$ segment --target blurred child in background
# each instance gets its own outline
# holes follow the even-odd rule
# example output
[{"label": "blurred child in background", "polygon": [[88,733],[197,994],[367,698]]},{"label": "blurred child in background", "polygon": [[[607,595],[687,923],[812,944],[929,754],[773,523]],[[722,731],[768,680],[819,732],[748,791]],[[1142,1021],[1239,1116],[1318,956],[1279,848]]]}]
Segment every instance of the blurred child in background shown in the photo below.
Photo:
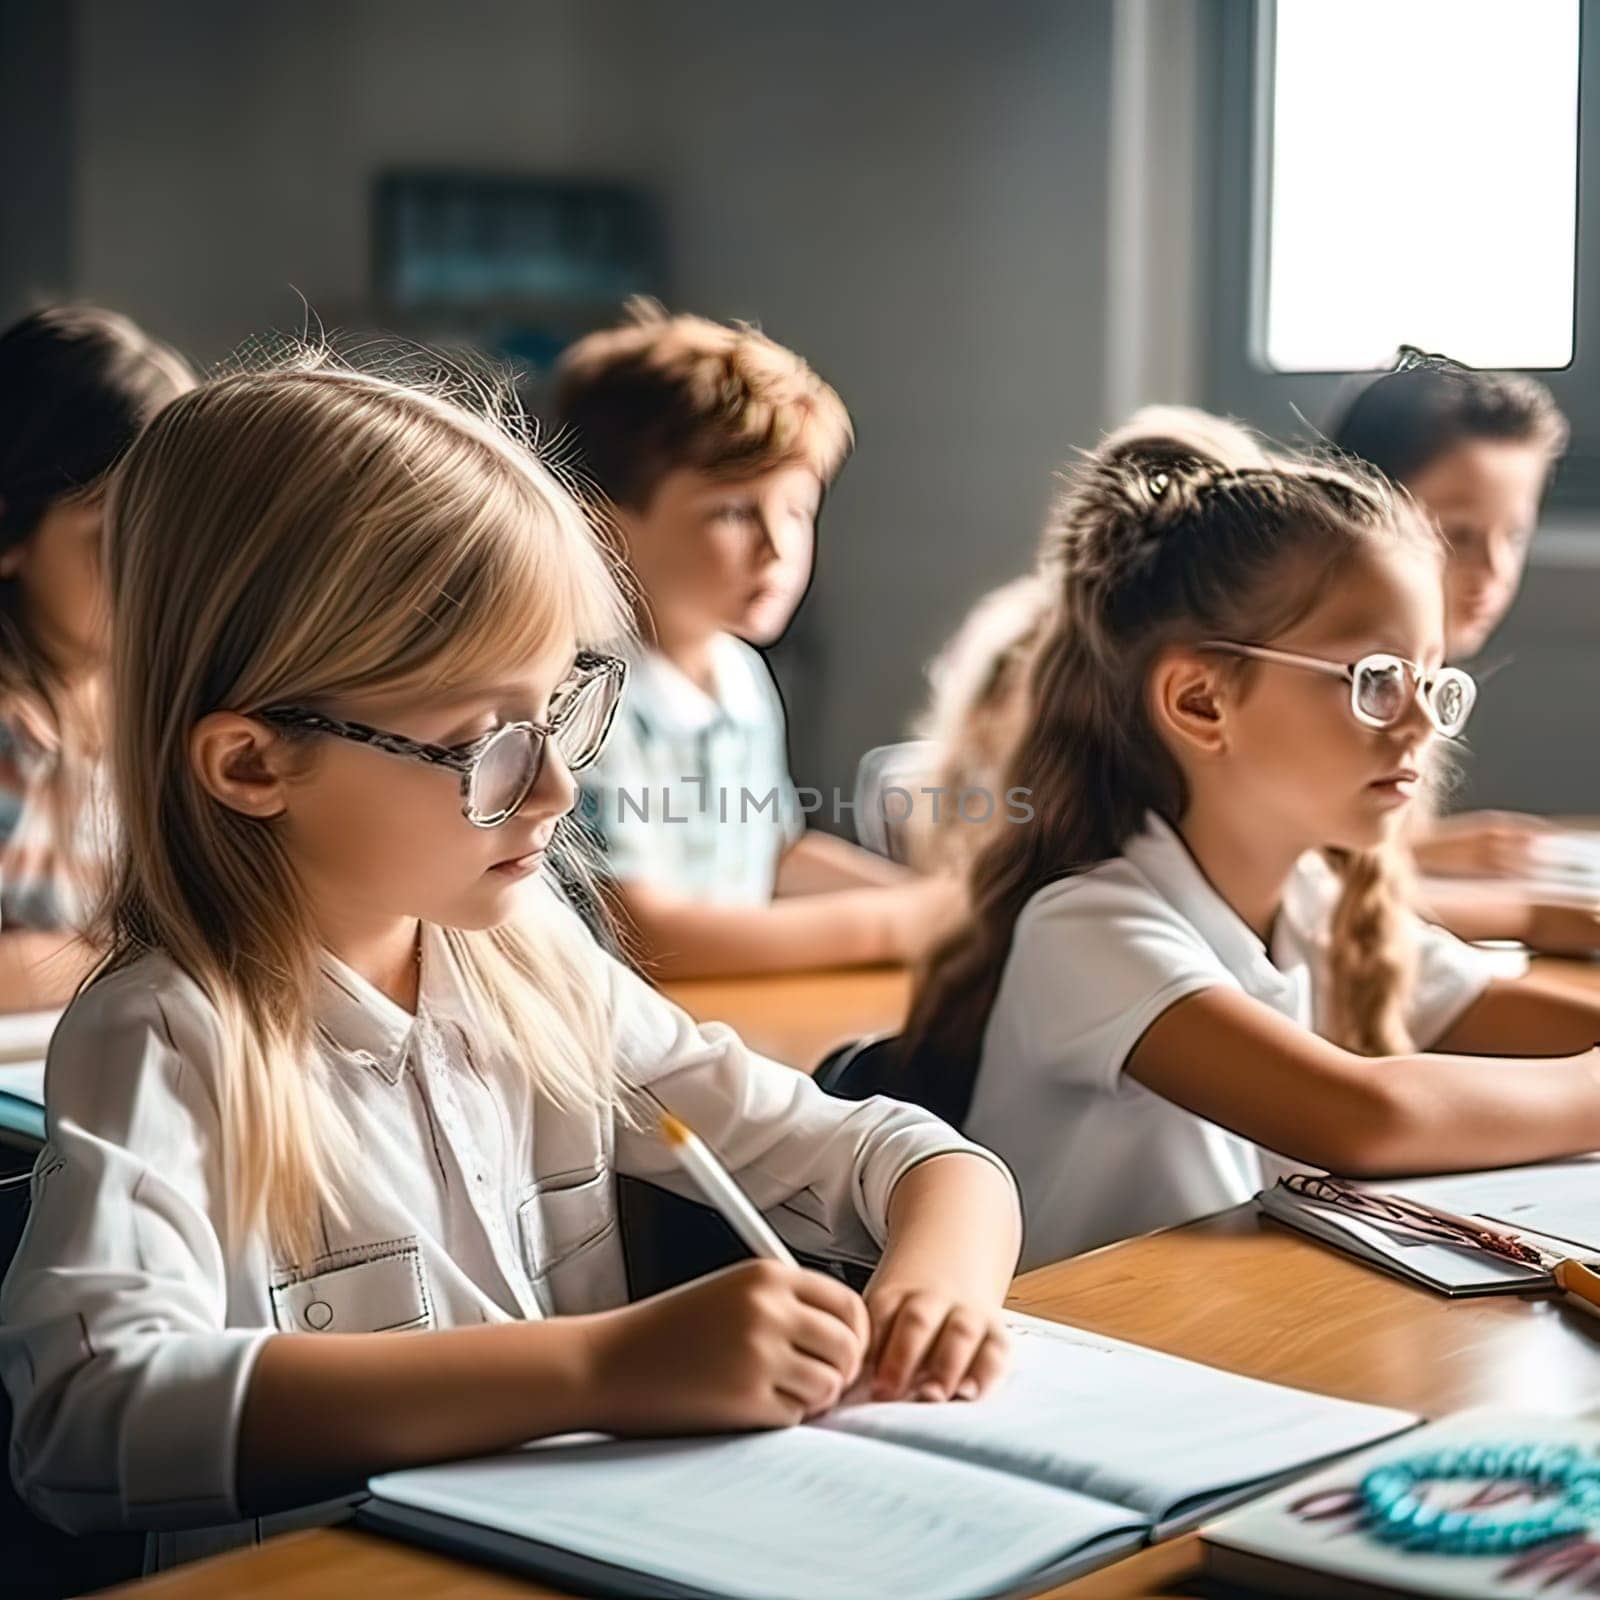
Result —
[{"label": "blurred child in background", "polygon": [[[1525,375],[1471,369],[1407,347],[1396,369],[1365,385],[1344,407],[1329,429],[1334,444],[1376,466],[1408,491],[1437,522],[1446,544],[1447,650],[1452,661],[1480,656],[1516,599],[1547,486],[1568,442],[1568,425],[1546,386]],[[1554,953],[1585,953],[1600,946],[1600,923],[1591,907],[1565,900],[1549,901],[1525,887],[1459,886],[1439,880],[1446,876],[1528,879],[1559,836],[1540,818],[1496,811],[1421,819],[1415,851],[1419,866],[1433,876],[1426,890],[1430,911],[1467,938],[1513,938]]]},{"label": "blurred child in background", "polygon": [[32,1009],[62,1001],[73,991],[94,956],[76,936],[99,885],[109,840],[99,781],[108,623],[101,555],[104,477],[153,414],[194,382],[184,360],[120,316],[91,306],[37,310],[0,334],[0,1010]]},{"label": "blurred child in background", "polygon": [[851,421],[839,397],[798,356],[746,325],[728,326],[640,302],[620,325],[579,340],[561,363],[556,407],[581,453],[581,467],[612,504],[638,588],[636,609],[645,644],[633,653],[631,682],[607,752],[585,778],[582,816],[604,847],[606,880],[644,958],[658,976],[774,971],[815,966],[909,960],[957,897],[951,885],[917,879],[903,868],[805,825],[787,766],[785,708],[759,651],[782,636],[809,584],[821,500],[853,447]]}]

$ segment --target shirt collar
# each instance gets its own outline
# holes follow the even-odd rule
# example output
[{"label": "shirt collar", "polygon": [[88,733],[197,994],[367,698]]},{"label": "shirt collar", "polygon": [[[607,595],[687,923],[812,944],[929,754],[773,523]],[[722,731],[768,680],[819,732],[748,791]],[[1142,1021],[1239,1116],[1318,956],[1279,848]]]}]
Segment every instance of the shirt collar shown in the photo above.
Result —
[{"label": "shirt collar", "polygon": [[1212,885],[1175,829],[1152,811],[1146,815],[1144,830],[1127,843],[1123,854],[1194,927],[1231,973],[1252,993],[1260,997],[1287,991],[1295,981],[1293,975],[1277,968],[1265,944]]},{"label": "shirt collar", "polygon": [[643,646],[632,652],[630,680],[627,693],[634,711],[650,724],[698,732],[722,722],[743,726],[762,721],[763,707],[752,676],[752,664],[745,659],[749,648],[728,634],[717,634],[712,643],[710,656],[715,692],[709,695],[660,652]]},{"label": "shirt collar", "polygon": [[[374,1068],[391,1083],[399,1082],[419,1019],[326,949],[321,954],[322,981],[317,1008],[317,1023],[326,1041],[338,1055]],[[419,1012],[435,1019],[461,1011],[459,983],[448,945],[440,929],[424,922],[421,933],[421,972]]]}]

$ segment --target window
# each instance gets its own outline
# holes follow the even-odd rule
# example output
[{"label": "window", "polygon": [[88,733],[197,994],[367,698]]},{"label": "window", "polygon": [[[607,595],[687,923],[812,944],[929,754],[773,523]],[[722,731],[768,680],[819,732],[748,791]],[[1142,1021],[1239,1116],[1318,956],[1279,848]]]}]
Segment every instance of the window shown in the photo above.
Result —
[{"label": "window", "polygon": [[1268,369],[1288,373],[1356,371],[1387,365],[1400,343],[1412,344],[1482,367],[1561,368],[1573,361],[1577,237],[1579,4],[1570,0],[1280,0],[1260,7],[1256,247],[1256,356]]}]

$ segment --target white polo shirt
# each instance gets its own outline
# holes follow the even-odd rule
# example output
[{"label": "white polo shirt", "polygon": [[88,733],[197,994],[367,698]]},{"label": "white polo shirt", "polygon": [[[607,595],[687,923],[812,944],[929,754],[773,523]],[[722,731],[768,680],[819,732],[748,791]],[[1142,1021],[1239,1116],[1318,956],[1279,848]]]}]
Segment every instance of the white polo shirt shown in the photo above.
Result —
[{"label": "white polo shirt", "polygon": [[[1318,854],[1305,856],[1288,883],[1270,951],[1209,883],[1175,830],[1153,815],[1120,857],[1039,890],[1023,908],[986,1032],[966,1132],[1009,1163],[1022,1189],[1026,1222],[1023,1269],[1054,1261],[1113,1240],[1183,1222],[1247,1200],[1263,1186],[1263,1162],[1282,1159],[1155,1094],[1122,1071],[1129,1055],[1153,1022],[1180,999],[1209,987],[1234,987],[1309,1029],[1321,1031],[1328,1015],[1326,935],[1339,883]],[[1407,1023],[1419,1049],[1432,1045],[1496,975],[1522,970],[1521,958],[1480,951],[1419,920],[1417,981]]]},{"label": "white polo shirt", "polygon": [[763,658],[747,644],[725,633],[712,643],[713,694],[707,694],[658,651],[639,649],[632,654],[626,695],[600,759],[581,773],[580,818],[604,848],[606,875],[620,882],[643,881],[706,904],[761,905],[772,901],[779,859],[805,828],[788,768],[784,705]]}]

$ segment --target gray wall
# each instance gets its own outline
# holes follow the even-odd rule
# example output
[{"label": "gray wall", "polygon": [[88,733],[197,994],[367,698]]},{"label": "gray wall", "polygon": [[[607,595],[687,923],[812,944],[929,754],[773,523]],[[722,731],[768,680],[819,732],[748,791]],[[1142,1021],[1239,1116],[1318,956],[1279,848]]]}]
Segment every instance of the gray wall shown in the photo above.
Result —
[{"label": "gray wall", "polygon": [[650,0],[353,0],[234,8],[187,0],[78,0],[72,291],[120,306],[207,361],[258,329],[300,325],[299,293],[331,324],[360,319],[367,276],[367,182],[376,169],[407,164],[619,176],[652,181],[666,200],[676,303],[715,315],[751,317],[803,352],[840,389],[856,418],[860,447],[827,507],[817,583],[777,661],[791,707],[797,778],[847,788],[860,750],[898,736],[921,694],[921,666],[977,594],[1026,562],[1061,458],[1102,424],[1111,0],[1011,0],[983,7],[933,0],[909,7],[822,0],[791,8],[696,0],[665,7]]},{"label": "gray wall", "polygon": [[74,9],[45,0],[0,0],[0,157],[5,161],[0,186],[0,316],[8,322],[32,292],[53,290],[71,279],[76,116],[74,112]]}]

